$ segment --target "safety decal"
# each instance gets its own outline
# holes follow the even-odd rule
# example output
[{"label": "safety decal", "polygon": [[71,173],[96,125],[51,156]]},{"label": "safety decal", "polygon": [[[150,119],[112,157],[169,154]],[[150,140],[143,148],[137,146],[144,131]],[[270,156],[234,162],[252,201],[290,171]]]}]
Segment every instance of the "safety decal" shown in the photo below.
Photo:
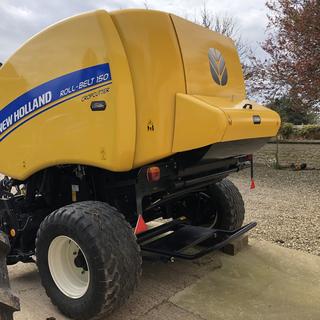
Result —
[{"label": "safety decal", "polygon": [[[111,73],[109,64],[100,64],[73,72],[51,80],[23,94],[3,108],[0,112],[0,134],[10,131],[5,136],[14,130],[9,130],[19,122],[24,123],[39,114],[66,101],[90,91],[107,84],[111,84]],[[22,120],[27,117],[29,118],[23,122]],[[56,103],[49,107],[48,104]],[[41,113],[36,111],[43,109]],[[0,141],[4,138],[3,136]]]}]

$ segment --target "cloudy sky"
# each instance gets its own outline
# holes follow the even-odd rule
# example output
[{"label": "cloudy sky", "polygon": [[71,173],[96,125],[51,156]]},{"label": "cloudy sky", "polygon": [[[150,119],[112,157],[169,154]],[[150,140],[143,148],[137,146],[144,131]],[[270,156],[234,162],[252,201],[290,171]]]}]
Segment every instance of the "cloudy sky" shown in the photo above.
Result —
[{"label": "cloudy sky", "polygon": [[[106,0],[55,0],[51,1],[37,0],[0,0],[0,61],[4,61],[25,41],[30,37],[40,31],[47,26],[71,15],[100,8],[104,8],[110,11],[125,8],[144,8],[146,2],[150,9],[160,10],[170,12],[192,20],[198,17],[204,2],[200,0],[121,0],[116,1]],[[263,54],[259,47],[258,43],[264,40],[265,36],[265,29],[267,21],[266,16],[267,10],[264,4],[266,0],[206,0],[207,9],[216,14],[227,15],[232,16],[238,25],[243,39],[248,42],[259,56]]]}]

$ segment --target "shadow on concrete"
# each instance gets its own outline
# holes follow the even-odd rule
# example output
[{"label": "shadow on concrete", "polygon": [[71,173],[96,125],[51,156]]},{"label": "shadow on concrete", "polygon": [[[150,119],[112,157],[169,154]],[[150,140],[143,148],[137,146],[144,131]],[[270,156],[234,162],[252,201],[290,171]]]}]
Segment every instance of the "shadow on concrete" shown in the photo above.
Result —
[{"label": "shadow on concrete", "polygon": [[[110,320],[159,320],[170,319],[174,320],[251,319],[289,319],[320,320],[320,257],[310,255],[300,252],[284,248],[265,242],[251,240],[252,245],[234,257],[228,256],[221,253],[212,254],[194,262],[186,261],[178,261],[171,263],[145,261],[143,265],[143,276],[138,290],[125,306],[107,319]],[[21,299],[22,311],[14,316],[16,320],[44,320],[52,316],[57,320],[66,320],[51,303],[41,286],[35,265],[25,265],[19,264],[10,268],[10,272],[12,287]]]}]

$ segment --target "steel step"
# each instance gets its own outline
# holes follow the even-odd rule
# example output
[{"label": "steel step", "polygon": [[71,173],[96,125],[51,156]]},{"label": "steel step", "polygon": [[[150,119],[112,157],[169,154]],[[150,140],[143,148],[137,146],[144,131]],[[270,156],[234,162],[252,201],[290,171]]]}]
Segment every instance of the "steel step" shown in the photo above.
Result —
[{"label": "steel step", "polygon": [[190,225],[187,221],[177,219],[149,230],[138,235],[138,241],[143,251],[149,252],[171,257],[175,257],[190,260],[198,258],[212,251],[221,249],[231,241],[239,237],[256,226],[256,222],[252,222],[238,229],[230,231],[230,230],[213,229],[205,227]]}]

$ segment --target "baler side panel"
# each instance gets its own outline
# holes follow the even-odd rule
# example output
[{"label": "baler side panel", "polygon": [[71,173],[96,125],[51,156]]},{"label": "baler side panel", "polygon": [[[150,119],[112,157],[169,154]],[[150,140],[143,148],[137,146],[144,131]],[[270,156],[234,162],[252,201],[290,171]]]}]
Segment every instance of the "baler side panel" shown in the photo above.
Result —
[{"label": "baler side panel", "polygon": [[[114,171],[123,171],[132,169],[135,146],[135,116],[134,95],[129,67],[123,46],[112,20],[107,12],[102,10],[77,16],[63,21],[45,30],[28,41],[0,68],[0,172],[21,180],[42,169],[53,165],[74,163],[91,165]],[[47,104],[38,109],[34,107],[34,98],[37,92],[42,93],[44,89],[52,95]],[[93,112],[90,107],[92,101],[106,101],[106,111]],[[23,119],[17,119],[16,112],[24,113]],[[10,124],[11,119],[18,120]]]},{"label": "baler side panel", "polygon": [[[218,33],[171,14],[181,48],[186,76],[187,94],[194,95],[194,94],[208,96],[232,97],[235,99],[245,99],[245,90],[243,74],[237,50],[232,40]],[[227,81],[225,85],[218,85],[213,79],[210,70],[208,57],[210,48],[216,49],[221,53],[224,58],[227,71]]]},{"label": "baler side panel", "polygon": [[175,31],[169,15],[164,13],[150,10],[121,10],[121,11],[110,13],[118,30],[126,51],[132,75],[136,106],[137,118],[137,125],[136,150],[134,162],[135,167],[172,155],[173,132],[174,134],[175,97],[177,92],[186,93],[183,65]]},{"label": "baler side panel", "polygon": [[[174,138],[172,152],[181,152],[199,148],[211,144],[227,142],[232,142],[236,145],[241,140],[268,138],[276,135],[280,125],[280,119],[277,113],[254,102],[246,100],[243,74],[237,50],[232,40],[222,35],[171,14],[171,16],[176,30],[184,65],[187,91],[186,95],[177,94],[176,103],[176,112]],[[225,157],[235,156],[231,153],[225,153]],[[259,149],[261,145],[255,144]],[[259,120],[256,124],[254,119]]]}]

